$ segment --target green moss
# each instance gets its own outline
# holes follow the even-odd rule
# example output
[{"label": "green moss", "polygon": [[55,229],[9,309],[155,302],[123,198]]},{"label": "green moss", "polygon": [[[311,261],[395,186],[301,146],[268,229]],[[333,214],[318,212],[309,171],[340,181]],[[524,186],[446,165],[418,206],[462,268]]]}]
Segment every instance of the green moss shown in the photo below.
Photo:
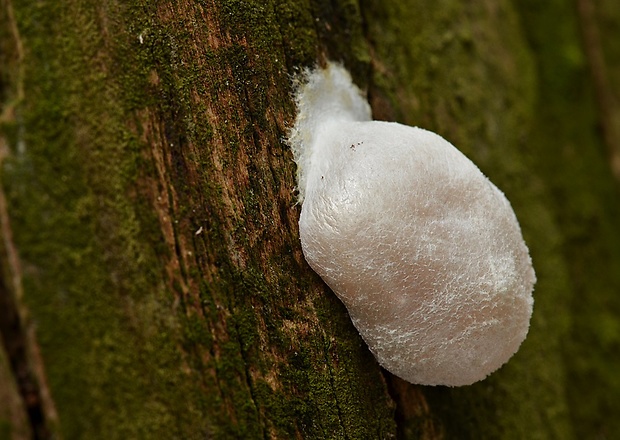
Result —
[{"label": "green moss", "polygon": [[11,438],[11,431],[12,431],[10,422],[4,420],[0,420],[0,439],[5,440],[7,440]]},{"label": "green moss", "polygon": [[293,72],[304,66],[310,66],[314,64],[316,60],[317,47],[316,32],[314,28],[315,24],[310,1],[297,1],[293,2],[284,0],[274,2],[275,14],[275,18],[278,24],[281,37],[282,50],[288,71]]},{"label": "green moss", "polygon": [[[546,181],[555,195],[553,209],[564,238],[560,252],[568,262],[570,273],[570,309],[573,317],[570,336],[565,345],[565,354],[568,367],[567,387],[572,416],[578,437],[604,436],[620,431],[619,422],[608,414],[615,414],[620,406],[617,372],[620,361],[620,336],[612,330],[617,327],[620,308],[617,292],[620,287],[620,233],[617,227],[620,212],[617,201],[619,194],[611,175],[600,136],[595,129],[598,117],[582,51],[578,24],[574,10],[558,1],[545,5],[524,4],[522,12],[525,19],[534,25],[528,31],[529,42],[539,53],[537,64],[540,74],[540,104],[537,110],[536,141],[546,146],[544,154],[540,154],[535,162],[537,171],[546,176]],[[603,42],[615,38],[612,28],[602,35]]]},{"label": "green moss", "polygon": [[194,425],[201,409],[190,403],[196,392],[186,374],[180,367],[175,319],[169,317],[173,297],[162,289],[162,279],[157,270],[157,259],[149,243],[160,238],[143,234],[152,229],[150,214],[131,194],[140,168],[141,152],[135,137],[124,125],[123,107],[135,100],[122,101],[119,84],[105,67],[109,55],[98,52],[105,44],[96,9],[83,5],[79,8],[21,2],[15,12],[28,49],[25,70],[26,103],[20,108],[23,119],[23,152],[13,143],[14,157],[5,164],[3,179],[9,200],[15,235],[23,261],[25,298],[39,329],[39,338],[53,395],[60,414],[62,435],[66,437],[114,438],[188,435],[203,428]]}]

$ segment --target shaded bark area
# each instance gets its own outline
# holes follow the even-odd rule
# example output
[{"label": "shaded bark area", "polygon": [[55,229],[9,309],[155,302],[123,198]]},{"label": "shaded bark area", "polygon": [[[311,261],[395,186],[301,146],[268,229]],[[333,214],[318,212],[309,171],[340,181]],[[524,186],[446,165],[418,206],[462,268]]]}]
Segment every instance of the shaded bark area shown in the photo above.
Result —
[{"label": "shaded bark area", "polygon": [[[470,2],[327,0],[102,2],[79,0],[51,2],[2,0],[0,80],[2,179],[12,230],[10,236],[19,257],[21,296],[1,291],[1,329],[12,377],[0,376],[0,386],[20,383],[19,350],[40,354],[44,369],[33,372],[39,384],[48,382],[60,422],[45,425],[56,438],[426,438],[560,438],[609,437],[620,430],[612,415],[620,408],[618,383],[620,256],[619,203],[604,139],[596,128],[607,118],[588,70],[590,40],[581,40],[579,12],[571,2],[490,1]],[[381,370],[352,325],[344,307],[305,263],[298,240],[294,163],[283,139],[296,113],[291,97],[293,76],[326,59],[341,60],[368,94],[375,118],[394,120],[435,130],[469,155],[512,201],[531,251],[538,277],[531,332],[517,355],[498,372],[474,386],[458,388],[413,386]],[[617,18],[599,28],[609,90],[617,90],[620,53],[606,43],[617,30]],[[14,425],[0,405],[0,435],[20,435]],[[40,392],[44,416],[56,420],[44,390]],[[20,399],[12,409],[29,408],[23,383]],[[9,257],[2,259],[3,273],[15,273]],[[33,327],[38,340],[26,336]]]},{"label": "shaded bark area", "polygon": [[[530,25],[527,34],[529,44],[538,51],[539,99],[536,112],[537,120],[531,137],[535,144],[546,145],[546,154],[539,154],[534,164],[538,173],[545,175],[545,182],[553,197],[550,202],[562,236],[560,251],[569,268],[571,327],[564,344],[567,378],[567,396],[577,438],[588,437],[614,437],[620,430],[620,422],[609,414],[615,414],[620,404],[618,375],[620,336],[618,329],[620,310],[620,233],[618,229],[620,210],[618,186],[611,171],[609,146],[601,129],[609,115],[600,113],[603,108],[597,101],[596,85],[591,82],[591,61],[585,48],[589,43],[581,38],[580,19],[574,6],[558,2],[544,7],[527,1],[522,6],[522,14]],[[615,39],[617,30],[600,28],[602,41]]]},{"label": "shaded bark area", "polygon": [[[51,402],[45,380],[44,368],[38,356],[34,332],[28,327],[22,302],[23,294],[19,259],[15,245],[4,190],[0,187],[0,368],[0,410],[6,418],[0,416],[0,426],[7,427],[0,430],[0,437],[15,439],[33,438],[38,439],[46,439],[51,437],[51,426],[57,417]],[[23,47],[11,3],[7,0],[3,0],[0,9],[0,20],[4,25],[0,31],[0,62],[4,67],[0,73],[0,102],[2,102],[0,117],[0,124],[5,129],[13,123],[16,117],[17,107],[24,96],[23,88],[20,80],[23,61]],[[0,136],[0,163],[10,154],[8,140],[5,136]]]},{"label": "shaded bark area", "polygon": [[0,346],[0,438],[4,439],[25,440],[32,438],[28,417],[24,407],[22,397],[15,383],[13,371],[2,346]]},{"label": "shaded bark area", "polygon": [[50,435],[45,417],[41,395],[37,378],[31,367],[27,351],[26,332],[13,295],[8,289],[4,280],[0,278],[0,331],[1,341],[9,363],[10,369],[17,382],[17,390],[23,401],[30,426],[32,430],[34,439],[47,439]]},{"label": "shaded bark area", "polygon": [[609,78],[610,74],[602,40],[600,20],[595,0],[578,0],[579,22],[584,44],[584,50],[589,66],[599,114],[602,136],[608,150],[610,166],[616,178],[620,183],[620,104],[618,100],[618,92],[613,88]]}]

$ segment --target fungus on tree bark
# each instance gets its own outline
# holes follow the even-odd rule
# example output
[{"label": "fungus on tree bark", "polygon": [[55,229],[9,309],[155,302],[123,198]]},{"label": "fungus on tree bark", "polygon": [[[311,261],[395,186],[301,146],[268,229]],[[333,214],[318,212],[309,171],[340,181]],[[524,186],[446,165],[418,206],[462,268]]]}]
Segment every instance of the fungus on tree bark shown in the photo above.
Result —
[{"label": "fungus on tree bark", "polygon": [[467,385],[483,379],[504,364],[518,349],[527,334],[533,305],[534,270],[515,215],[505,195],[491,183],[472,162],[442,137],[429,131],[396,123],[372,121],[370,106],[343,67],[329,62],[327,67],[306,72],[297,87],[296,98],[298,114],[288,139],[298,167],[298,188],[302,206],[299,224],[302,247],[306,260],[345,304],[356,327],[381,365],[394,374],[412,383],[451,386]]}]

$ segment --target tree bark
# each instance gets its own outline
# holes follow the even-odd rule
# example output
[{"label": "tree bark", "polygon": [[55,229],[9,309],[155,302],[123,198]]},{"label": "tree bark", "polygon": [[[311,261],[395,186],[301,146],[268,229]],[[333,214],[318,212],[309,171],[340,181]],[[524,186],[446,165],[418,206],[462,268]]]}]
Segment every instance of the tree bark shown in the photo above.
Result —
[{"label": "tree bark", "polygon": [[[620,201],[610,138],[595,125],[618,123],[605,111],[613,100],[601,104],[600,77],[611,94],[620,91],[620,56],[603,43],[613,37],[620,15],[585,17],[571,2],[453,1],[251,0],[65,1],[1,0],[0,41],[1,265],[0,438],[282,438],[604,438],[619,432],[620,386],[616,372],[620,364]],[[517,213],[537,271],[534,315],[528,338],[512,361],[487,379],[467,388],[426,387],[409,384],[381,369],[350,322],[345,308],[304,261],[298,238],[294,162],[284,140],[296,114],[292,94],[294,75],[329,59],[341,61],[368,95],[376,119],[394,120],[434,130],[461,149],[506,193]],[[588,40],[593,25],[600,39]]]}]

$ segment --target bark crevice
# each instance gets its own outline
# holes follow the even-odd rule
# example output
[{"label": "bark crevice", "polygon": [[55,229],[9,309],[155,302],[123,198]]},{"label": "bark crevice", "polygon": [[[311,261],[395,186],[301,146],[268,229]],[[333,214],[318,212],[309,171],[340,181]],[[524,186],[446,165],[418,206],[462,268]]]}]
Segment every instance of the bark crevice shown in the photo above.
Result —
[{"label": "bark crevice", "polygon": [[[27,415],[32,435],[35,440],[49,439],[53,437],[52,426],[57,419],[56,412],[45,381],[43,368],[33,330],[27,324],[27,315],[23,304],[22,273],[18,253],[13,240],[4,188],[0,187],[0,343],[4,348],[12,374],[23,406]],[[1,96],[4,102],[0,102],[0,126],[18,126],[18,145],[21,134],[19,130],[19,106],[24,100],[24,50],[10,0],[2,0],[0,4],[2,16],[6,21],[10,36],[0,49],[5,51],[3,72],[5,81],[0,82],[2,90]],[[5,132],[0,134],[0,167],[10,154],[10,143]]]}]

